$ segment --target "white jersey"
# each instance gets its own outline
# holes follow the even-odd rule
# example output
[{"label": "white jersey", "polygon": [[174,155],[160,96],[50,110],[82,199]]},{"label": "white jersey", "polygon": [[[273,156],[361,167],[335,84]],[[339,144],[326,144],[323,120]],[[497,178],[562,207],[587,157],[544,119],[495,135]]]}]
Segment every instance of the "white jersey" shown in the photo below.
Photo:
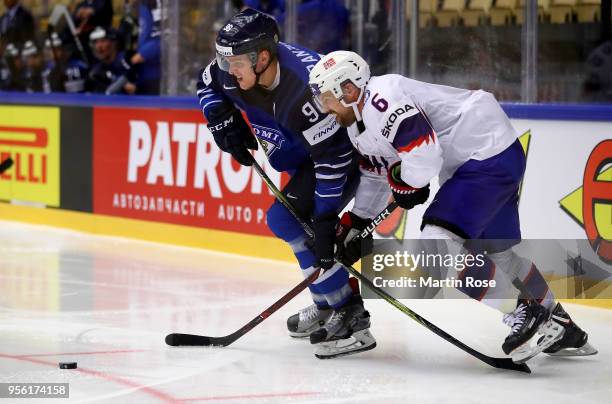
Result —
[{"label": "white jersey", "polygon": [[366,130],[360,134],[355,123],[349,129],[349,135],[355,147],[381,172],[397,162],[401,162],[401,175],[404,182],[416,188],[426,186],[436,174],[440,176],[440,184],[446,181],[460,165],[471,159],[482,160],[495,156],[510,146],[518,137],[508,118],[492,94],[481,90],[474,91],[420,82],[395,74],[390,74],[371,78],[365,90],[365,100],[362,117]]}]

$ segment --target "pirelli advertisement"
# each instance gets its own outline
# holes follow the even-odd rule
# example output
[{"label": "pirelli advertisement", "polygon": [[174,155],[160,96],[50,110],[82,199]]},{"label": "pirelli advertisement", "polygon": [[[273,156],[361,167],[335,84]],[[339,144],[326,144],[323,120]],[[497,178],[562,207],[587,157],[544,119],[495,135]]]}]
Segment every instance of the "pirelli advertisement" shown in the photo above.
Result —
[{"label": "pirelli advertisement", "polygon": [[60,207],[60,107],[0,106],[0,162],[9,157],[13,159],[15,165],[0,176],[0,200],[15,200],[31,202],[53,207]]},{"label": "pirelli advertisement", "polygon": [[[102,214],[169,223],[263,235],[271,235],[266,224],[266,211],[274,200],[262,180],[251,168],[239,165],[226,153],[222,153],[217,147],[199,111],[138,109],[95,108],[93,120],[94,152],[93,161],[93,212]],[[267,165],[264,155],[260,148],[256,157],[273,181],[280,186],[281,176]]]}]

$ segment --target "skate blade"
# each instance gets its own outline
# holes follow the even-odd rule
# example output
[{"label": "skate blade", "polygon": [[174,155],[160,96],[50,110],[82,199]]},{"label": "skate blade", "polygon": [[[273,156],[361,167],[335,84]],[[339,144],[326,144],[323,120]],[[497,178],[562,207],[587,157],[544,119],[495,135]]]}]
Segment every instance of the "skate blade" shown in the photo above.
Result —
[{"label": "skate blade", "polygon": [[308,338],[311,334],[319,329],[323,324],[322,322],[321,324],[317,324],[317,325],[308,329],[301,331],[288,331],[290,337],[298,339],[304,338]]},{"label": "skate blade", "polygon": [[549,356],[558,357],[568,357],[589,356],[594,355],[598,353],[598,350],[593,347],[590,343],[586,342],[582,347],[576,348],[566,348],[562,349],[557,352],[553,353],[548,353]]},{"label": "skate blade", "polygon": [[522,364],[534,357],[558,341],[563,337],[565,330],[563,326],[551,320],[547,320],[530,339],[510,353],[511,359],[518,364]]},{"label": "skate blade", "polygon": [[356,332],[348,338],[340,340],[323,342],[318,344],[315,352],[315,356],[320,359],[330,359],[353,354],[365,351],[370,350],[376,347],[376,342],[374,338],[371,334],[368,329],[367,329]]}]

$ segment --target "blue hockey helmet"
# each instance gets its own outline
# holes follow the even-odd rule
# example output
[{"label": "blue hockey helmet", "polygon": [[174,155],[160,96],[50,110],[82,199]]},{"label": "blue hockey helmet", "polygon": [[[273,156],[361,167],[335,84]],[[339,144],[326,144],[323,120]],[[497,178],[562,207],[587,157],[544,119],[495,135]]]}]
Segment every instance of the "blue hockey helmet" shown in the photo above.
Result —
[{"label": "blue hockey helmet", "polygon": [[257,55],[263,50],[267,50],[271,53],[272,57],[276,56],[280,33],[276,20],[272,16],[250,8],[247,8],[232,17],[218,32],[216,40],[216,54],[219,67],[225,71],[229,71],[229,64],[226,58],[230,56],[242,55],[244,54],[248,55],[254,69],[257,62]]}]

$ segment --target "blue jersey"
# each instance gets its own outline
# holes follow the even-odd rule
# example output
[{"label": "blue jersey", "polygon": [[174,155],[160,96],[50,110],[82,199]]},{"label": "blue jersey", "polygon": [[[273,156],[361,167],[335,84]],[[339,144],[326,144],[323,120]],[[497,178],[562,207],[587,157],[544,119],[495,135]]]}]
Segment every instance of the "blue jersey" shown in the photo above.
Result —
[{"label": "blue jersey", "polygon": [[140,3],[139,12],[139,21],[140,31],[138,41],[138,47],[137,51],[142,55],[145,60],[143,64],[139,66],[139,81],[145,82],[150,80],[159,81],[161,76],[161,46],[160,39],[162,11],[161,0],[148,0]]},{"label": "blue jersey", "polygon": [[200,106],[205,116],[210,116],[211,111],[227,110],[229,108],[238,108],[246,113],[255,135],[264,149],[272,167],[278,171],[292,171],[309,162],[314,164],[316,181],[314,198],[315,202],[314,212],[315,216],[337,209],[341,202],[341,198],[348,172],[351,168],[354,155],[353,149],[345,129],[340,127],[334,116],[325,114],[318,110],[312,100],[312,96],[308,86],[309,72],[319,59],[319,55],[312,51],[293,45],[282,43],[278,44],[278,56],[280,80],[277,87],[269,91],[258,86],[246,91],[241,90],[233,76],[219,68],[215,60],[201,71],[197,88]]},{"label": "blue jersey", "polygon": [[[124,52],[119,52],[111,63],[107,64],[100,62],[94,65],[89,73],[89,81],[88,88],[95,93],[104,93],[110,85],[117,81],[122,76],[126,74],[126,69],[122,63],[124,56]],[[125,94],[124,89],[120,93]]]},{"label": "blue jersey", "polygon": [[87,90],[86,85],[86,81],[88,77],[89,70],[87,64],[78,58],[70,58],[65,64],[57,65],[54,61],[50,62],[42,73],[43,81],[43,91],[46,93],[56,92],[79,93],[83,93]]},{"label": "blue jersey", "polygon": [[67,65],[64,71],[65,77],[64,87],[66,92],[71,93],[84,93],[86,90],[86,82],[89,71],[88,65],[79,58],[71,58],[67,63]]}]

